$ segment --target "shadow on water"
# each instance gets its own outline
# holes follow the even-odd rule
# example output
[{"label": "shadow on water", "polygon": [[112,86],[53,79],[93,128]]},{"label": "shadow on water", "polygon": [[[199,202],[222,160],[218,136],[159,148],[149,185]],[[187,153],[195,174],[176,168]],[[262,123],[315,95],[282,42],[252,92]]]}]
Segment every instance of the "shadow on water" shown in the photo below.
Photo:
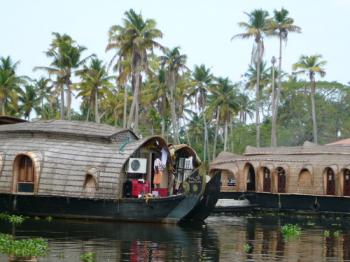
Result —
[{"label": "shadow on water", "polygon": [[[39,260],[49,262],[71,262],[80,261],[79,256],[85,252],[96,252],[97,262],[114,261],[270,261],[345,261],[350,259],[350,218],[331,216],[300,216],[293,214],[270,214],[254,213],[256,214],[235,215],[231,214],[211,216],[207,219],[205,224],[189,223],[178,225],[169,225],[130,223],[95,222],[72,220],[54,220],[50,222],[43,220],[29,220],[17,228],[16,232],[17,236],[40,236],[48,239],[50,251],[48,256]],[[281,233],[281,225],[296,224],[301,227],[301,234],[295,237],[287,238]],[[12,228],[7,224],[0,222],[0,231],[10,233]],[[6,261],[6,257],[0,255],[0,261]]]}]

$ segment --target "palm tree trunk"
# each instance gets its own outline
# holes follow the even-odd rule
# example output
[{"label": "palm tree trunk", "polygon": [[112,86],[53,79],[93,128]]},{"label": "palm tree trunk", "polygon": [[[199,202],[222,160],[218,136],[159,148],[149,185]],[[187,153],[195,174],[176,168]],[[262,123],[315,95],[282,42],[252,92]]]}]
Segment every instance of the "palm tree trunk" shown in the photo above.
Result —
[{"label": "palm tree trunk", "polygon": [[275,73],[274,66],[273,64],[272,71],[272,83],[271,81],[272,89],[272,119],[271,136],[271,147],[275,147],[277,146],[276,135],[276,107],[275,84],[275,78],[274,71]]},{"label": "palm tree trunk", "polygon": [[65,106],[65,98],[64,89],[64,85],[62,85],[61,88],[61,103],[60,108],[61,120],[64,120],[65,116],[65,111],[64,113],[65,109],[64,110]]},{"label": "palm tree trunk", "polygon": [[161,124],[161,136],[164,137],[165,131],[165,119],[166,118],[162,117]]},{"label": "palm tree trunk", "polygon": [[187,141],[187,143],[190,147],[191,145],[190,137],[188,131],[186,127],[185,121],[183,118],[183,124],[186,137]]},{"label": "palm tree trunk", "polygon": [[135,94],[136,98],[135,109],[135,119],[134,130],[137,134],[139,131],[139,105],[140,97],[139,99],[140,90],[142,82],[142,78],[141,74],[139,74],[138,81],[138,87],[137,94]]},{"label": "palm tree trunk", "polygon": [[5,99],[1,99],[1,115],[5,115],[6,114],[5,105]]},{"label": "palm tree trunk", "polygon": [[170,107],[171,105],[171,113],[173,130],[174,140],[174,144],[179,144],[178,129],[176,113],[175,97],[176,85],[175,76],[175,72],[173,71],[169,71],[169,81],[168,79],[169,85],[171,100]]},{"label": "palm tree trunk", "polygon": [[259,149],[260,145],[260,118],[259,114],[260,100],[259,94],[260,78],[260,58],[259,58],[256,66],[257,70],[257,74],[256,89],[256,145]]},{"label": "palm tree trunk", "polygon": [[220,110],[220,106],[218,106],[217,111],[216,125],[215,132],[214,142],[213,151],[213,160],[216,156],[216,150],[217,138],[218,134],[219,122]]},{"label": "palm tree trunk", "polygon": [[314,141],[312,141],[316,144],[318,144],[317,127],[316,112],[315,101],[315,97],[316,83],[314,78],[311,74],[310,78],[311,86],[311,102],[312,112],[313,130],[313,137]]},{"label": "palm tree trunk", "polygon": [[125,84],[124,89],[124,101],[123,116],[123,128],[127,128],[127,102],[128,98],[127,87]]},{"label": "palm tree trunk", "polygon": [[275,119],[273,120],[275,124],[276,132],[275,136],[276,144],[275,146],[277,146],[277,124],[278,112],[278,108],[280,93],[282,88],[282,84],[281,80],[282,76],[282,68],[281,70],[282,64],[282,36],[280,36],[279,51],[279,61],[278,76],[278,80],[276,93],[275,102]]},{"label": "palm tree trunk", "polygon": [[95,106],[94,111],[95,109],[95,121],[96,123],[100,123],[100,119],[98,109],[98,86],[95,91]]},{"label": "palm tree trunk", "polygon": [[131,128],[132,123],[136,122],[135,121],[135,117],[134,116],[135,112],[136,104],[138,101],[139,83],[138,79],[139,77],[139,73],[136,72],[132,78],[133,89],[134,91],[133,98],[130,110],[129,115],[127,126],[127,128]]},{"label": "palm tree trunk", "polygon": [[231,151],[233,154],[234,150],[234,144],[233,129],[233,120],[231,117],[230,124],[231,122],[230,127],[230,131],[231,145]]},{"label": "palm tree trunk", "polygon": [[228,139],[227,140],[228,134],[228,124],[227,122],[229,121],[225,120],[224,135],[224,151],[227,151],[227,141]]},{"label": "palm tree trunk", "polygon": [[207,153],[208,149],[208,133],[206,120],[204,112],[201,114],[203,114],[204,128],[204,143],[203,158],[203,162],[207,161],[206,160]]},{"label": "palm tree trunk", "polygon": [[71,108],[72,92],[70,83],[69,79],[66,84],[67,90],[67,119],[70,120],[71,120]]}]

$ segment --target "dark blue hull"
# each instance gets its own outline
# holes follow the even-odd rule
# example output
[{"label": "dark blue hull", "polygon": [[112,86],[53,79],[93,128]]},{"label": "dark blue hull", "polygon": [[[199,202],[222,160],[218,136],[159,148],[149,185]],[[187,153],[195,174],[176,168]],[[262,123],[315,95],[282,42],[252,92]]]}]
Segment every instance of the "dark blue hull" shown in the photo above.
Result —
[{"label": "dark blue hull", "polygon": [[[169,215],[173,212],[186,197],[181,195],[164,198],[144,199],[138,199],[128,198],[117,200],[110,200],[52,196],[15,195],[9,194],[0,194],[0,212],[6,212],[26,215],[29,216],[49,216],[65,218],[76,218],[102,220],[129,221],[152,222],[177,222],[183,218]],[[190,210],[184,210],[186,215]]]},{"label": "dark blue hull", "polygon": [[267,209],[281,211],[291,211],[322,212],[345,213],[350,214],[350,197],[326,196],[303,195],[295,194],[274,194],[270,193],[250,192],[237,192],[231,193],[225,192],[220,194],[220,198],[237,199],[248,199],[252,208],[257,209]]}]

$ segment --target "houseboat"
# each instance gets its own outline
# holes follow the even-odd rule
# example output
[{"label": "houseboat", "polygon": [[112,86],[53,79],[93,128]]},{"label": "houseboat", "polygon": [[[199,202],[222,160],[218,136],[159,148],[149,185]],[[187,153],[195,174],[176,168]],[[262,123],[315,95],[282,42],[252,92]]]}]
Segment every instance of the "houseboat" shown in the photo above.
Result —
[{"label": "houseboat", "polygon": [[[205,176],[199,172],[200,161],[193,149],[186,145],[168,145],[162,137],[156,136],[141,139],[130,130],[116,128],[111,126],[86,122],[57,120],[27,122],[17,121],[4,121],[0,120],[0,190],[0,211],[35,216],[51,216],[55,217],[152,222],[176,223],[185,219],[206,218],[208,211],[199,214],[191,213],[194,209],[204,205],[209,209],[213,206],[202,202],[206,192],[211,192],[216,188],[219,192],[219,186],[211,187],[211,191],[205,190],[206,185]],[[219,182],[218,178],[212,180]]]},{"label": "houseboat", "polygon": [[316,145],[307,141],[303,146],[291,147],[261,148],[247,147],[243,155],[237,155],[223,151],[210,165],[210,175],[221,173],[221,180],[220,199],[247,199],[251,205],[259,209],[290,210],[320,212],[329,212],[350,213],[350,144],[345,140],[326,145]]}]

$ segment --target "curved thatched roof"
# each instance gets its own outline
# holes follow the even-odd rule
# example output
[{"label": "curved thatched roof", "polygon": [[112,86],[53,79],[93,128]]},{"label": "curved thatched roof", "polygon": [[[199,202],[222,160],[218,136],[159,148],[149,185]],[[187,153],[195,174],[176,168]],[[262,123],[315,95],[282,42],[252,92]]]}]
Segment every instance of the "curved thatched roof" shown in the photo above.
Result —
[{"label": "curved thatched roof", "polygon": [[170,144],[168,145],[170,152],[171,156],[173,160],[176,158],[175,153],[180,152],[184,152],[188,155],[193,157],[194,159],[194,163],[195,167],[197,167],[201,165],[201,161],[195,150],[193,148],[186,144],[180,144],[176,145]]},{"label": "curved thatched roof", "polygon": [[0,133],[15,133],[22,132],[45,133],[60,134],[69,135],[90,137],[101,138],[109,138],[119,133],[124,132],[130,132],[136,139],[137,137],[132,131],[125,129],[119,129],[112,126],[102,124],[98,124],[90,122],[75,121],[59,120],[41,120],[33,122],[27,122],[8,125],[0,125]]}]

